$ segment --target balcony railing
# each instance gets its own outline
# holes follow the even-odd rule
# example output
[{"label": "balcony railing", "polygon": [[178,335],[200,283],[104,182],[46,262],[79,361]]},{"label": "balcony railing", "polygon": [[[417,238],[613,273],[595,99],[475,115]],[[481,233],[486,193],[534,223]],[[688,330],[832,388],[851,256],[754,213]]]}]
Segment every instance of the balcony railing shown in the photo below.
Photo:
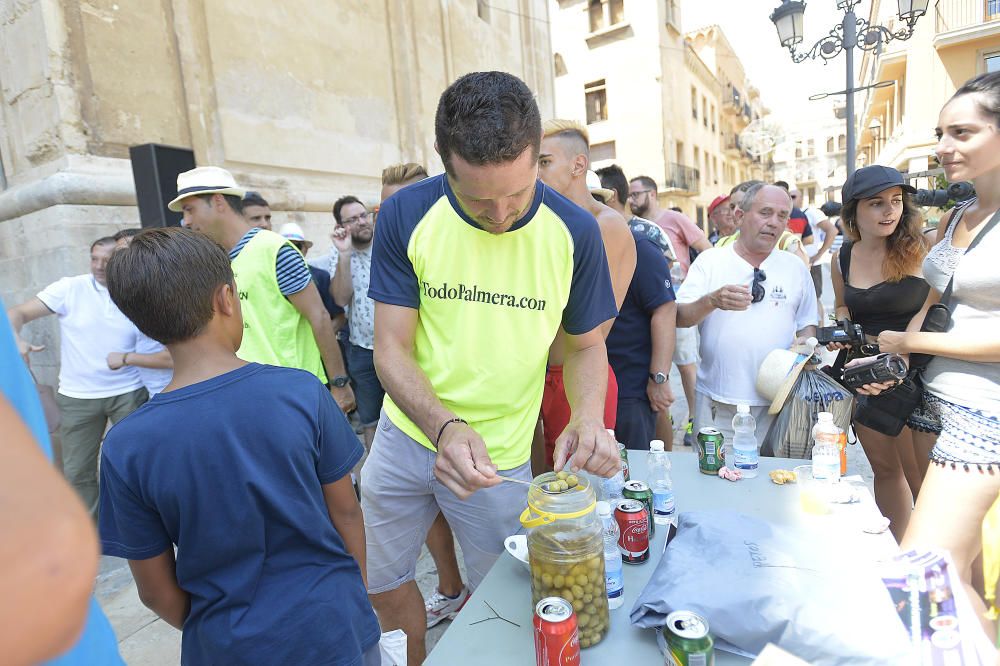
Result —
[{"label": "balcony railing", "polygon": [[936,32],[939,34],[979,25],[985,22],[1000,20],[1000,0],[937,0],[935,7]]},{"label": "balcony railing", "polygon": [[698,169],[675,163],[667,163],[666,178],[665,184],[666,190],[678,193],[697,194],[700,190],[700,173]]},{"label": "balcony railing", "polygon": [[723,92],[723,110],[738,115],[742,112],[743,106],[743,99],[741,93],[736,87],[729,84],[727,94]]},{"label": "balcony railing", "polygon": [[723,150],[729,155],[733,157],[739,157],[741,151],[741,147],[739,143],[738,136],[734,134],[726,134],[723,140]]}]

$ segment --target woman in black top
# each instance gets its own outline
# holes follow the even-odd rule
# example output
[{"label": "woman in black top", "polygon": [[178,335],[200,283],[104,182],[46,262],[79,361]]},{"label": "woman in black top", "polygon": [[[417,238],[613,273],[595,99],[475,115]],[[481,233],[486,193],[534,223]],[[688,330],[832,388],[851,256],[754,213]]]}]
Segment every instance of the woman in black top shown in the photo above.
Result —
[{"label": "woman in black top", "polygon": [[[921,274],[921,265],[927,250],[921,231],[922,223],[920,213],[911,202],[899,171],[879,166],[870,166],[859,170],[848,179],[843,188],[844,203],[841,218],[847,239],[831,264],[837,320],[848,319],[862,326],[867,342],[873,342],[883,330],[902,330],[922,307],[929,289]],[[855,421],[854,428],[874,471],[875,500],[880,510],[890,521],[890,529],[898,541],[905,531],[927,464],[919,465],[910,429],[906,427],[895,437],[875,431]],[[833,342],[831,349],[844,347]],[[861,403],[869,398],[858,396]]]}]

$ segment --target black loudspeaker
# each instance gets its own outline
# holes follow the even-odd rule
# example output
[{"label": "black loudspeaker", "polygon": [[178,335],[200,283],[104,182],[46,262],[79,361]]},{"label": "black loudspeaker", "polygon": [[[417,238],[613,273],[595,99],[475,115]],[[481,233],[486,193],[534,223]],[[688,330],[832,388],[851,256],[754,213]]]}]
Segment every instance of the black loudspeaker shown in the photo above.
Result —
[{"label": "black loudspeaker", "polygon": [[182,214],[168,210],[167,205],[176,195],[176,180],[178,174],[192,169],[196,166],[193,151],[188,149],[149,143],[130,147],[129,152],[142,228],[181,226]]}]

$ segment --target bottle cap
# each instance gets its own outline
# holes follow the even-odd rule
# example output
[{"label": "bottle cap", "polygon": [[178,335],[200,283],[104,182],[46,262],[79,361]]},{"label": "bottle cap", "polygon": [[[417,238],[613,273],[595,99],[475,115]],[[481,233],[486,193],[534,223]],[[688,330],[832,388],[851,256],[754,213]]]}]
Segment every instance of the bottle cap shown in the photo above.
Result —
[{"label": "bottle cap", "polygon": [[829,412],[818,412],[818,420],[821,422],[833,422],[833,414]]},{"label": "bottle cap", "polygon": [[654,439],[650,443],[650,448],[649,446],[651,452],[663,452],[665,449],[665,445],[663,441]]},{"label": "bottle cap", "polygon": [[609,502],[603,501],[599,501],[596,503],[597,507],[597,511],[599,516],[611,516],[611,507]]},{"label": "bottle cap", "polygon": [[737,405],[737,412],[740,413],[750,413],[750,408],[749,404],[741,403]]}]

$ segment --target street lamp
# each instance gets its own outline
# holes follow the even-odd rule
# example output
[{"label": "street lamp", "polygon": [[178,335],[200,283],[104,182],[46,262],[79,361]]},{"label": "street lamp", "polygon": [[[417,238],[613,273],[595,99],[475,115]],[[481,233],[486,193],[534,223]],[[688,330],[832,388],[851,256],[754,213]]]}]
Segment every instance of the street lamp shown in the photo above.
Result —
[{"label": "street lamp", "polygon": [[882,124],[879,119],[875,118],[871,122],[868,127],[869,132],[873,142],[877,142],[881,135]]},{"label": "street lamp", "polygon": [[861,0],[838,0],[837,8],[844,11],[843,21],[805,52],[797,52],[795,47],[803,41],[803,21],[805,2],[798,0],[782,0],[782,4],[774,9],[770,17],[776,28],[781,45],[789,49],[793,62],[799,63],[809,59],[821,58],[826,62],[837,56],[842,50],[846,55],[846,89],[835,94],[846,94],[847,162],[848,173],[854,172],[856,152],[854,102],[854,93],[874,86],[854,87],[853,57],[855,47],[870,52],[893,40],[906,40],[913,36],[917,20],[927,12],[929,0],[897,0],[899,20],[906,25],[894,33],[888,28],[857,17],[854,10]]}]

